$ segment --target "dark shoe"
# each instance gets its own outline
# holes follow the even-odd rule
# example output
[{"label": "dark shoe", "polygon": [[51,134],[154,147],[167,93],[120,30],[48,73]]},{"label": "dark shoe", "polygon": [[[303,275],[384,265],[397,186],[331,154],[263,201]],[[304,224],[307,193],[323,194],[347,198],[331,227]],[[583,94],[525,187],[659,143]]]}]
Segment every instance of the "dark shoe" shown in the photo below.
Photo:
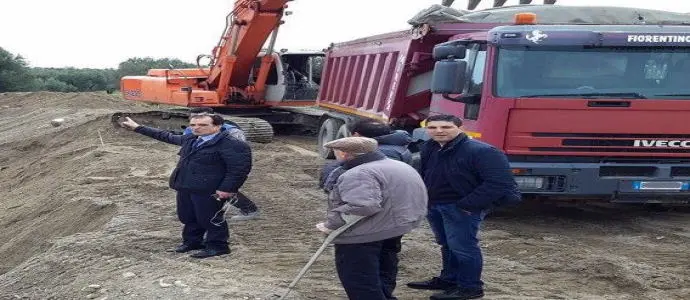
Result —
[{"label": "dark shoe", "polygon": [[182,244],[174,249],[174,251],[178,253],[182,253],[189,252],[189,251],[202,249],[205,247],[201,245],[192,245]]},{"label": "dark shoe", "polygon": [[217,249],[209,249],[207,248],[191,255],[190,256],[190,257],[197,258],[205,258],[222,255],[231,253],[229,249],[221,249],[223,250]]},{"label": "dark shoe", "polygon": [[484,293],[482,289],[477,290],[473,290],[460,288],[448,290],[447,291],[435,294],[430,297],[431,300],[458,300],[475,299],[483,297]]},{"label": "dark shoe", "polygon": [[456,284],[441,279],[437,277],[433,277],[432,279],[426,281],[414,282],[407,283],[408,287],[413,289],[432,290],[446,290],[458,287]]}]

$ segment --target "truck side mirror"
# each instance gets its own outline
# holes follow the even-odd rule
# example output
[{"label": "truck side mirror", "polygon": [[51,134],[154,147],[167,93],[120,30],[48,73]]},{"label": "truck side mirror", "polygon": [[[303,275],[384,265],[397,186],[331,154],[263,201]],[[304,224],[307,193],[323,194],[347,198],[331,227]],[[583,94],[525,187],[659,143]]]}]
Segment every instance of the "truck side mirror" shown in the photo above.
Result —
[{"label": "truck side mirror", "polygon": [[461,59],[465,58],[467,49],[468,48],[464,45],[458,44],[445,44],[439,45],[434,47],[433,52],[433,59],[438,61],[439,60],[447,59],[451,58],[456,59]]},{"label": "truck side mirror", "polygon": [[448,59],[436,62],[432,75],[431,88],[432,93],[447,95],[448,94],[460,94],[463,92],[466,79],[467,62],[459,59]]}]

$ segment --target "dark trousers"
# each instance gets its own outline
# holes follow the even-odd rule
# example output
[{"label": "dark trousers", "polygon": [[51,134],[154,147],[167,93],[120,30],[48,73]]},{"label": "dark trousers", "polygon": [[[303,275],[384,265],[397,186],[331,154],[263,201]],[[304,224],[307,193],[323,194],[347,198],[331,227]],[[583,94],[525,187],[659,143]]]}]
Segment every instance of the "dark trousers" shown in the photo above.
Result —
[{"label": "dark trousers", "polygon": [[253,202],[241,192],[238,192],[236,201],[231,204],[234,206],[244,213],[249,213],[257,211],[258,209],[254,202]]},{"label": "dark trousers", "polygon": [[440,278],[446,281],[455,283],[462,288],[477,290],[483,288],[481,277],[483,265],[483,259],[477,235],[485,213],[481,211],[468,211],[459,209],[455,203],[448,204],[432,204],[429,209],[427,217],[437,242],[441,246],[442,256],[442,269]]},{"label": "dark trousers", "polygon": [[396,281],[398,270],[398,254],[401,249],[401,240],[402,236],[374,242],[357,244],[335,244],[335,262],[338,275],[349,299],[356,300],[362,299],[371,300],[379,300],[398,299],[393,296],[393,292],[396,286]]},{"label": "dark trousers", "polygon": [[[177,211],[179,219],[184,225],[182,235],[184,244],[191,245],[204,245],[208,248],[221,250],[228,249],[229,230],[228,225],[224,218],[221,209],[224,203],[214,199],[211,195],[203,195],[182,191],[178,191],[177,196]],[[204,241],[204,234],[207,236]]]}]

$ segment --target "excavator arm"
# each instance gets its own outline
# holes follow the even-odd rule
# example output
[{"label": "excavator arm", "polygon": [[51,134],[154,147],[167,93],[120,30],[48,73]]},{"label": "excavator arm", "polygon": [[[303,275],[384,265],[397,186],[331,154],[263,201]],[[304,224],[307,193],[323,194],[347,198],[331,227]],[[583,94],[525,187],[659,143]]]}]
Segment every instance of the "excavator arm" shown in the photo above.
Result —
[{"label": "excavator arm", "polygon": [[[234,9],[230,15],[228,24],[219,44],[213,51],[213,58],[209,76],[204,84],[209,89],[216,90],[219,100],[228,99],[231,93],[241,93],[243,98],[261,102],[267,76],[273,60],[271,54],[274,46],[277,33],[288,0],[236,0]],[[266,54],[262,59],[256,82],[251,86],[249,82],[250,73],[258,54],[270,35],[270,40]]]},{"label": "excavator arm", "polygon": [[[470,10],[474,10],[482,0],[469,0],[468,3],[467,9]],[[493,7],[502,7],[507,1],[508,0],[494,0]],[[442,0],[442,5],[447,6],[451,6],[452,4],[455,0]],[[532,0],[519,0],[519,4],[531,4]],[[543,3],[546,4],[555,4],[556,0],[544,0]]]}]

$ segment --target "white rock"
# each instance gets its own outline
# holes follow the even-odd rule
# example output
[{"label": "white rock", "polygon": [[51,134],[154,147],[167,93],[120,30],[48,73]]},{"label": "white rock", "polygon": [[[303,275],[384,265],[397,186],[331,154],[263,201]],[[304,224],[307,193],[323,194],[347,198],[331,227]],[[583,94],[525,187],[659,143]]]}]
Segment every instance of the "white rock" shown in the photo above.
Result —
[{"label": "white rock", "polygon": [[90,292],[94,292],[100,289],[101,287],[102,286],[97,284],[93,284],[81,289],[84,291]]},{"label": "white rock", "polygon": [[136,275],[135,273],[131,272],[126,272],[121,275],[125,278],[129,278],[137,276]]},{"label": "white rock", "polygon": [[177,280],[175,282],[174,280],[174,285],[178,287],[187,287],[187,285],[182,282],[183,281]]},{"label": "white rock", "polygon": [[51,119],[50,123],[52,126],[57,127],[61,125],[62,125],[62,122],[63,124],[65,120],[62,118],[57,118],[52,120]]},{"label": "white rock", "polygon": [[159,279],[159,286],[163,287],[164,288],[172,286],[172,284],[167,283],[163,282],[163,279]]}]

